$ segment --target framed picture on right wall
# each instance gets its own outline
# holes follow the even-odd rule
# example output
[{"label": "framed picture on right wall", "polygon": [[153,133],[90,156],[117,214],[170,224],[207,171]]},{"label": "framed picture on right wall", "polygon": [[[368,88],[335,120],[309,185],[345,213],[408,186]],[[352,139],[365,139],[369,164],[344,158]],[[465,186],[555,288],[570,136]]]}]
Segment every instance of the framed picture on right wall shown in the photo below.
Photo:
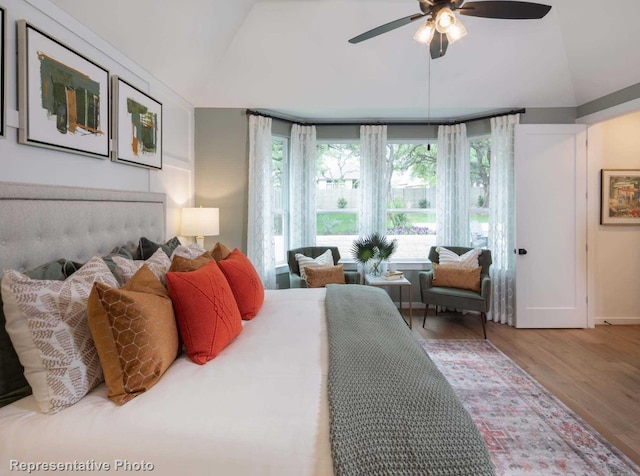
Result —
[{"label": "framed picture on right wall", "polygon": [[623,170],[601,169],[601,216],[600,223],[603,225],[640,225],[640,169],[629,169]]}]

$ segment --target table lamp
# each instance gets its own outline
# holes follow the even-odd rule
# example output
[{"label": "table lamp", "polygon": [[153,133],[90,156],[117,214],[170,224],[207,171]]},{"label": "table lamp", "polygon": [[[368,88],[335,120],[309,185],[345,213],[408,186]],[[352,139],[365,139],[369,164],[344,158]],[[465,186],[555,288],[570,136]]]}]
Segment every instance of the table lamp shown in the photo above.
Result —
[{"label": "table lamp", "polygon": [[196,242],[204,248],[204,236],[215,236],[219,235],[219,208],[206,208],[200,207],[198,208],[182,208],[182,217],[181,236],[196,236]]}]

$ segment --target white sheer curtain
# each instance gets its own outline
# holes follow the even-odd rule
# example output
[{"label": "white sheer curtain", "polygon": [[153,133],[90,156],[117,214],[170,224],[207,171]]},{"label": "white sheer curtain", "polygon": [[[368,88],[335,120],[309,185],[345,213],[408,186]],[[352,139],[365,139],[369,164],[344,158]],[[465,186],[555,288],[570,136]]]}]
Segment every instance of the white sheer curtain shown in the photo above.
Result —
[{"label": "white sheer curtain", "polygon": [[465,123],[451,126],[439,126],[436,171],[436,205],[437,243],[441,245],[462,246],[469,246],[470,240],[469,231],[470,223],[469,216],[470,200],[469,196],[470,182],[470,159],[469,152],[470,148],[467,136]]},{"label": "white sheer curtain", "polygon": [[386,179],[385,175],[387,150],[387,125],[373,126],[362,125],[360,129],[361,161],[360,180],[361,200],[359,222],[359,234],[364,235],[376,232],[386,235]]},{"label": "white sheer curtain", "polygon": [[290,177],[290,237],[289,244],[290,248],[315,245],[316,232],[316,126],[302,126],[294,123],[291,130]]},{"label": "white sheer curtain", "polygon": [[275,260],[275,246],[273,234],[272,193],[272,135],[271,131],[272,119],[264,117],[252,115],[249,118],[249,140],[250,144],[249,159],[249,189],[248,212],[248,257],[255,267],[263,282],[266,289],[276,289]]},{"label": "white sheer curtain", "polygon": [[519,121],[519,115],[509,115],[491,119],[491,145],[490,188],[489,205],[490,211],[488,248],[491,250],[493,262],[490,271],[492,282],[492,299],[491,310],[488,314],[488,319],[501,323],[514,324],[515,306],[515,256],[514,252],[515,244],[515,187],[514,164],[514,138],[515,128]]}]

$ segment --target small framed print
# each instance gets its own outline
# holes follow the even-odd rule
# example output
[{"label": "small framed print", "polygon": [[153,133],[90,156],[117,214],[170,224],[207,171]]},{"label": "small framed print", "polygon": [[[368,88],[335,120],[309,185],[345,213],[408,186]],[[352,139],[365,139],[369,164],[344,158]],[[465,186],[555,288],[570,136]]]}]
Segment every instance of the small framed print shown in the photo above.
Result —
[{"label": "small framed print", "polygon": [[600,223],[603,225],[640,225],[640,170],[623,170],[601,169],[601,218]]},{"label": "small framed print", "polygon": [[109,71],[23,20],[17,22],[18,28],[19,131],[19,143],[56,149],[101,158],[108,158],[110,141],[109,120]]},{"label": "small framed print", "polygon": [[147,94],[117,76],[113,76],[112,80],[113,96],[113,130],[114,134],[113,143],[112,160],[132,165],[156,169],[162,169],[162,104]]}]

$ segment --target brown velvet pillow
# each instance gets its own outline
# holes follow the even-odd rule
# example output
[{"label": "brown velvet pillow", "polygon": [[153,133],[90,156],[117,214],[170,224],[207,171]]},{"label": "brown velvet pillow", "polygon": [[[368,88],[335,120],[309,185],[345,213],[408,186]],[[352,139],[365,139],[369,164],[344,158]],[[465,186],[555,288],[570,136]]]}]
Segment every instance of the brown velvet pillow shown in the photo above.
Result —
[{"label": "brown velvet pillow", "polygon": [[434,274],[432,282],[432,286],[439,287],[446,287],[464,289],[480,292],[480,276],[482,268],[480,266],[472,268],[458,266],[442,265],[432,263]]},{"label": "brown velvet pillow", "polygon": [[194,271],[200,268],[210,262],[213,258],[210,252],[206,252],[193,259],[186,258],[178,255],[174,255],[171,265],[168,272],[189,272]]},{"label": "brown velvet pillow", "polygon": [[89,298],[88,307],[88,321],[104,373],[109,398],[117,404],[121,405],[150,389],[161,377],[178,355],[178,332],[171,300],[164,286],[145,264],[121,289],[110,287],[96,281]]},{"label": "brown velvet pillow", "polygon": [[217,242],[213,249],[210,252],[214,260],[217,262],[221,261],[225,259],[231,254],[231,250],[223,244],[219,242]]},{"label": "brown velvet pillow", "polygon": [[326,266],[306,267],[306,282],[308,288],[315,288],[324,287],[328,284],[345,284],[345,278],[342,264],[334,266]]}]

